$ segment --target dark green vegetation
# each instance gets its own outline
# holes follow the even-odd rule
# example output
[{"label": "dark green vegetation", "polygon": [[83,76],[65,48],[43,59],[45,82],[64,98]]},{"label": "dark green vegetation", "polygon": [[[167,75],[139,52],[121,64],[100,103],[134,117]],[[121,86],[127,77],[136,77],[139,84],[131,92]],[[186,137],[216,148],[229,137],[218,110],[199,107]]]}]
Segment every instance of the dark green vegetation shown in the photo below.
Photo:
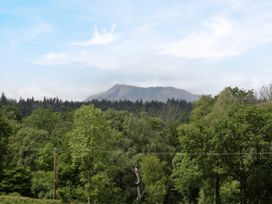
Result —
[{"label": "dark green vegetation", "polygon": [[104,111],[111,108],[116,110],[120,110],[127,111],[132,113],[136,113],[145,112],[149,115],[155,117],[161,117],[164,121],[169,120],[173,120],[186,115],[181,113],[188,113],[192,108],[192,103],[188,103],[182,100],[169,100],[165,103],[156,101],[145,102],[139,101],[133,102],[125,100],[119,101],[108,101],[104,100],[100,101],[95,100],[87,102],[83,102],[63,101],[58,98],[44,98],[43,101],[36,100],[33,98],[29,98],[26,100],[20,99],[18,103],[14,100],[7,100],[3,93],[1,99],[2,103],[14,108],[17,110],[17,117],[24,117],[30,115],[32,111],[38,108],[50,109],[57,112],[66,113],[70,111],[73,111],[83,105],[88,105],[92,104],[96,107]]},{"label": "dark green vegetation", "polygon": [[0,203],[3,204],[60,204],[63,202],[59,201],[55,201],[46,199],[36,199],[25,197],[9,196],[0,196]]},{"label": "dark green vegetation", "polygon": [[72,202],[109,203],[208,203],[239,203],[243,204],[272,203],[272,103],[269,97],[258,101],[252,92],[240,90],[236,88],[226,88],[217,97],[204,96],[194,103],[192,112],[191,105],[185,102],[169,101],[165,104],[156,102],[144,103],[95,101],[92,105],[79,103],[63,102],[58,99],[46,99],[40,102],[33,99],[18,102],[1,97],[0,126],[0,190],[1,194],[16,194],[29,197],[44,199],[52,198],[53,165],[54,167],[53,151],[56,146],[57,164],[57,198],[66,203]]}]

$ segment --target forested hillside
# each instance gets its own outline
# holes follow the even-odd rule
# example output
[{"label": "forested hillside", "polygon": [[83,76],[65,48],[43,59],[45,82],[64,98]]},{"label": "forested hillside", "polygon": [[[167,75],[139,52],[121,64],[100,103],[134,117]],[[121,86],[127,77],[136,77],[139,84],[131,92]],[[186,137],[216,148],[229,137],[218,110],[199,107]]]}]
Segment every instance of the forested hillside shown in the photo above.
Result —
[{"label": "forested hillside", "polygon": [[134,113],[146,112],[149,116],[159,117],[166,121],[175,120],[182,116],[186,117],[187,113],[191,111],[192,107],[192,103],[181,100],[168,99],[164,104],[164,102],[152,101],[148,102],[136,101],[134,102],[126,100],[114,101],[100,100],[102,101],[95,100],[82,102],[76,101],[63,101],[58,98],[45,98],[42,100],[36,100],[33,98],[21,99],[17,102],[16,100],[8,99],[3,92],[0,98],[0,104],[13,111],[18,119],[29,115],[36,109],[41,108],[46,109],[50,109],[57,112],[64,113],[75,110],[83,105],[89,105],[93,104],[96,107],[104,111],[111,108],[117,110],[122,110]]},{"label": "forested hillside", "polygon": [[41,101],[30,99],[17,101],[8,99],[2,94],[0,111],[0,194],[6,195],[11,194],[51,200],[54,196],[66,203],[72,202],[95,203],[163,203],[167,204],[184,203],[235,203],[247,204],[264,203],[272,203],[272,103],[269,97],[258,100],[252,91],[247,91],[236,88],[226,88],[217,96],[203,96],[193,105],[184,101],[169,100],[167,103],[153,102],[148,103],[123,101],[124,102],[94,101],[89,103],[71,102],[64,102],[59,99],[45,99]]}]

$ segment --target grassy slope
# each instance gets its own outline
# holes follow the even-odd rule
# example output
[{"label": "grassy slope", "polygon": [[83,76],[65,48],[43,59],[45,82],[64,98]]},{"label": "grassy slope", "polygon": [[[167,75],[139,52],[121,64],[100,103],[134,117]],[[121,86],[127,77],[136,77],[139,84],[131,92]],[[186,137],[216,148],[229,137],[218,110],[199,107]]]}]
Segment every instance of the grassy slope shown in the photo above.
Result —
[{"label": "grassy slope", "polygon": [[61,201],[45,200],[35,199],[26,197],[22,197],[6,196],[0,196],[0,204],[59,204],[63,203]]}]

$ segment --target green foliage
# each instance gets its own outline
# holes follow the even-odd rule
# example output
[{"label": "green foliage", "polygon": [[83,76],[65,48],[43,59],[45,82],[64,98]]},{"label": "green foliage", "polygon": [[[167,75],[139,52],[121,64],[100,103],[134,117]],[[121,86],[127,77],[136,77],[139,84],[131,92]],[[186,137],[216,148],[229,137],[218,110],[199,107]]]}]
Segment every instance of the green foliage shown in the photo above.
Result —
[{"label": "green foliage", "polygon": [[49,109],[36,109],[38,110],[34,110],[31,115],[25,118],[23,123],[24,123],[25,126],[33,128],[38,129],[46,130],[47,132],[51,133],[56,125],[57,124],[61,121],[61,117],[60,113],[55,112]]},{"label": "green foliage", "polygon": [[48,172],[44,171],[36,171],[32,172],[32,180],[31,191],[35,198],[46,199],[52,198],[52,179],[53,175],[51,171]]},{"label": "green foliage", "polygon": [[[57,98],[38,101],[31,99],[17,101],[9,100],[3,94],[0,100],[0,194],[8,194],[16,196],[25,195],[43,199],[52,197],[53,149],[58,148],[56,163],[57,167],[57,198],[61,198],[64,203],[90,202],[95,203],[162,203],[166,204],[189,203],[200,204],[213,203],[218,204],[227,203],[240,204],[272,203],[272,160],[270,155],[272,139],[272,106],[270,101],[257,100],[252,92],[228,87],[217,96],[204,96],[194,103],[192,113],[188,113],[191,109],[191,104],[180,101],[170,100],[166,103],[154,102],[149,103],[124,101],[120,102],[95,101],[91,102],[96,105],[83,105],[79,102],[64,102]],[[2,197],[0,203],[50,203],[50,200],[32,200],[28,198]],[[139,171],[139,185],[135,184],[137,177],[134,171],[136,166]],[[136,201],[138,185],[142,198]]]},{"label": "green foliage", "polygon": [[167,178],[164,171],[165,171],[165,167],[166,163],[165,162],[161,162],[156,156],[153,156],[149,155],[151,156],[146,156],[142,158],[142,160],[140,164],[141,170],[141,174],[144,186],[145,192],[147,193],[146,200],[150,203],[163,203],[167,188],[166,186]]},{"label": "green foliage", "polygon": [[141,114],[137,116],[132,115],[126,118],[123,125],[124,129],[123,133],[130,141],[129,147],[128,151],[147,153],[166,152],[170,153],[169,155],[163,155],[166,157],[170,155],[175,152],[175,147],[171,144],[172,140],[169,127],[158,118],[154,118],[150,117],[145,114]]},{"label": "green foliage", "polygon": [[214,104],[215,100],[215,99],[210,96],[202,96],[200,99],[193,104],[193,109],[190,116],[190,119],[193,123],[193,121],[197,121],[203,119],[206,115],[210,113]]},{"label": "green foliage", "polygon": [[[88,197],[94,201],[100,202],[104,202],[105,196],[105,192],[108,192],[108,187],[110,188],[110,192],[114,194],[116,190],[112,187],[114,184],[108,176],[107,171],[110,166],[110,162],[109,154],[107,154],[107,150],[110,150],[115,139],[114,132],[110,129],[104,116],[103,115],[101,110],[97,109],[93,106],[84,106],[75,112],[74,127],[70,134],[70,139],[69,144],[72,150],[73,150],[71,155],[74,163],[79,165],[81,172],[81,181],[86,190],[86,198]],[[93,189],[92,189],[90,184],[93,182],[100,185]]]},{"label": "green foliage", "polygon": [[48,171],[52,169],[53,163],[53,153],[54,145],[51,143],[49,142],[45,144],[45,146],[39,148],[39,151],[36,152],[37,156],[35,163],[37,167],[37,169],[47,170]]},{"label": "green foliage", "polygon": [[23,165],[31,167],[32,169],[36,169],[36,166],[37,152],[40,148],[44,146],[47,141],[48,143],[49,137],[49,135],[47,131],[43,130],[39,130],[32,128],[26,127],[28,128],[23,128],[21,129],[14,135],[10,138],[10,146],[9,144],[10,151],[13,156],[13,164],[18,165]]},{"label": "green foliage", "polygon": [[[264,199],[271,200],[266,187],[258,184],[265,183],[269,186],[266,180],[261,181],[262,175],[265,175],[264,171],[270,164],[270,157],[261,154],[264,152],[270,152],[271,146],[272,120],[271,113],[264,111],[264,106],[257,105],[252,91],[246,91],[235,88],[227,88],[214,98],[208,97],[203,97],[196,103],[192,112],[190,124],[180,126],[179,131],[179,135],[181,147],[181,151],[188,154],[179,160],[177,155],[174,161],[173,177],[175,181],[176,188],[181,192],[190,186],[196,187],[200,189],[200,200],[210,200],[210,197],[214,195],[215,203],[225,202],[230,203],[246,203],[250,201],[253,203],[262,203]],[[239,181],[239,193],[237,193],[238,186],[233,187],[234,181]],[[265,174],[269,179],[268,173]]]},{"label": "green foliage", "polygon": [[93,106],[84,106],[77,110],[75,114],[74,125],[73,129],[70,134],[70,140],[69,144],[72,150],[77,150],[72,152],[72,157],[74,162],[80,161],[82,165],[91,165],[90,162],[94,156],[96,151],[101,151],[105,150],[112,141],[112,136],[110,127],[107,124],[106,120],[102,114],[101,110],[97,109]]},{"label": "green foliage", "polygon": [[31,195],[30,191],[31,183],[31,171],[27,168],[21,167],[17,167],[13,169],[5,169],[3,172],[2,178],[0,184],[0,192],[10,193],[17,192],[22,195],[27,196]]},{"label": "green foliage", "polygon": [[121,198],[119,193],[120,189],[117,187],[115,185],[112,180],[106,172],[98,172],[98,173],[92,176],[91,180],[90,184],[91,183],[90,189],[91,191],[90,195],[91,199],[97,202],[102,203],[109,203],[115,201],[115,202],[120,201]]},{"label": "green foliage", "polygon": [[188,193],[188,192],[192,187],[196,188],[200,187],[201,183],[200,182],[202,178],[203,174],[200,168],[196,159],[191,159],[188,155],[184,154],[184,155],[177,154],[174,160],[173,159],[174,170],[172,176],[175,182],[175,185],[178,191],[182,193]]},{"label": "green foliage", "polygon": [[4,155],[5,155],[7,151],[8,139],[11,133],[11,127],[8,121],[5,116],[4,116],[0,106],[0,178],[1,180],[1,176],[4,164]]},{"label": "green foliage", "polygon": [[61,201],[45,200],[41,200],[25,197],[8,196],[0,196],[0,203],[3,204],[59,204],[63,203]]},{"label": "green foliage", "polygon": [[[225,120],[219,123],[216,127],[217,134],[215,136],[214,141],[217,145],[217,149],[218,149],[224,152],[231,152],[237,154],[232,156],[228,155],[222,158],[222,162],[226,171],[232,174],[234,179],[240,180],[241,196],[241,202],[246,202],[247,199],[253,200],[250,193],[249,193],[251,185],[256,185],[257,180],[253,179],[255,176],[260,181],[264,166],[270,166],[270,158],[265,155],[257,155],[266,152],[270,152],[272,139],[271,134],[272,130],[271,115],[253,106],[247,106],[240,107],[235,109],[229,113],[229,117]],[[258,203],[261,198],[261,194],[255,195]],[[262,190],[267,189],[259,186]],[[265,198],[270,200],[270,196]],[[251,184],[251,179],[254,181]]]},{"label": "green foliage", "polygon": [[[114,109],[120,111],[127,111],[134,114],[137,114],[141,112],[145,112],[149,115],[153,117],[159,117],[165,121],[169,121],[176,120],[180,119],[180,115],[186,113],[190,112],[192,108],[192,104],[188,102],[182,100],[178,100],[170,99],[164,103],[156,101],[146,102],[138,101],[134,102],[126,100],[118,101],[108,101],[104,100],[100,101],[96,100],[85,102],[63,101],[58,98],[44,98],[42,101],[36,100],[32,97],[27,99],[21,99],[17,102],[4,97],[5,104],[9,104],[9,106],[17,105],[15,106],[23,117],[27,116],[31,114],[34,110],[43,108],[47,109],[51,109],[57,112],[64,113],[68,113],[73,111],[79,108],[83,105],[93,105],[98,108],[104,111],[110,109]],[[0,105],[1,103],[1,97],[0,99]]]},{"label": "green foliage", "polygon": [[238,204],[239,202],[239,182],[236,180],[231,180],[223,183],[221,187],[222,201],[224,203],[234,204]]}]

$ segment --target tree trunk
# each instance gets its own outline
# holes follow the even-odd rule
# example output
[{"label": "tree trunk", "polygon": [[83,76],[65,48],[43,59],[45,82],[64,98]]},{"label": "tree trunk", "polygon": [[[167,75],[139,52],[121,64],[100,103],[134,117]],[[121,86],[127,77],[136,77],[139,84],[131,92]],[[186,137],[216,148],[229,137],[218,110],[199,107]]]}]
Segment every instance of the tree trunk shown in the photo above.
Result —
[{"label": "tree trunk", "polygon": [[220,189],[220,180],[219,176],[216,176],[215,182],[215,186],[214,199],[214,203],[217,204],[221,204]]},{"label": "tree trunk", "polygon": [[137,199],[136,197],[137,202],[139,202],[142,196],[142,194],[140,190],[140,176],[139,171],[137,165],[131,170],[133,170],[137,179],[135,183],[137,186]]},{"label": "tree trunk", "polygon": [[246,178],[242,178],[240,182],[240,204],[247,204],[247,180]]}]

